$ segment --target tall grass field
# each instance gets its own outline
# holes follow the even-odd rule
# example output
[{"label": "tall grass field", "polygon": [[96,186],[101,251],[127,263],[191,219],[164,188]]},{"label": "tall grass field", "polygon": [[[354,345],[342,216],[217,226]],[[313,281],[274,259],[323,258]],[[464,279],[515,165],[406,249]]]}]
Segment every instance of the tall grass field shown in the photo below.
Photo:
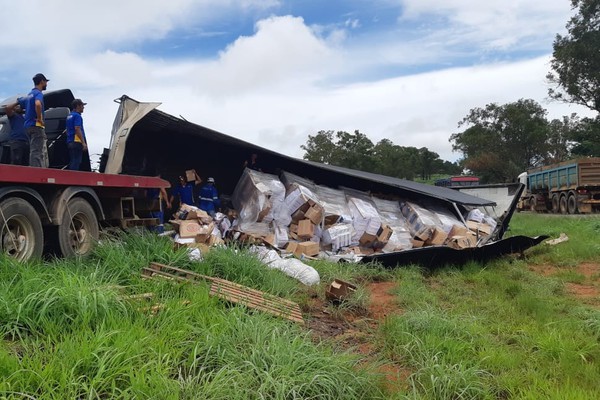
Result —
[{"label": "tall grass field", "polygon": [[[592,399],[600,398],[600,301],[593,295],[600,285],[600,276],[592,272],[600,263],[600,219],[520,214],[514,216],[508,235],[568,234],[569,240],[554,246],[540,244],[522,255],[509,256],[484,265],[474,263],[461,267],[448,267],[432,271],[414,265],[388,270],[375,265],[310,262],[321,274],[321,285],[309,288],[275,270],[268,269],[242,248],[215,248],[200,261],[190,261],[184,249],[174,250],[169,240],[149,234],[126,234],[116,238],[103,238],[92,256],[82,259],[36,261],[24,264],[0,255],[0,398],[19,399]],[[229,305],[209,295],[209,285],[141,279],[141,269],[154,261],[233,281],[299,303],[308,323],[304,326],[239,306]],[[347,333],[359,331],[372,348],[368,355],[351,346],[340,346],[337,339],[318,336],[310,329],[316,300]],[[378,321],[369,312],[369,283],[390,280],[393,312]],[[334,277],[357,283],[356,295],[338,306],[326,305],[324,291]],[[572,289],[585,287],[592,296],[580,297]]]}]

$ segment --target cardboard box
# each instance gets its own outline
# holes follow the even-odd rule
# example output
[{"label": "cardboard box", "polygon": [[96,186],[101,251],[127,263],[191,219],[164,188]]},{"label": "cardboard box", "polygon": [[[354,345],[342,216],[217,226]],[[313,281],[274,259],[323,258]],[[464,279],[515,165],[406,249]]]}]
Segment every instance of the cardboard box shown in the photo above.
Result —
[{"label": "cardboard box", "polygon": [[179,222],[179,230],[178,230],[180,238],[193,238],[201,232],[201,225],[195,220],[184,220]]},{"label": "cardboard box", "polygon": [[377,240],[377,236],[371,234],[365,233],[360,237],[359,242],[360,246],[367,247],[373,245],[373,243]]},{"label": "cardboard box", "polygon": [[304,242],[298,243],[296,248],[294,252],[295,255],[299,257],[303,254],[307,256],[315,256],[319,254],[320,248],[318,243],[310,241],[308,241]]},{"label": "cardboard box", "polygon": [[468,234],[469,230],[466,226],[462,225],[458,225],[457,224],[453,225],[451,230],[448,233],[448,237],[459,236],[465,236]]},{"label": "cardboard box", "polygon": [[477,239],[475,235],[471,233],[466,234],[468,235],[462,236],[454,236],[448,239],[447,245],[452,248],[457,249],[462,249],[476,247]]},{"label": "cardboard box", "polygon": [[257,221],[255,222],[262,222],[269,214],[271,210],[271,205],[269,205],[264,208],[258,213]]},{"label": "cardboard box", "polygon": [[285,250],[290,253],[295,253],[295,252],[297,248],[298,242],[290,241],[284,247]]},{"label": "cardboard box", "polygon": [[467,227],[472,231],[479,234],[487,236],[491,234],[492,232],[492,227],[485,223],[477,223],[479,222],[469,220],[468,222],[467,220]]},{"label": "cardboard box", "polygon": [[315,226],[311,221],[307,219],[304,219],[299,221],[298,226],[298,230],[297,234],[299,238],[304,239],[310,239],[313,235],[314,237],[315,230]]},{"label": "cardboard box", "polygon": [[194,169],[190,169],[185,171],[186,176],[186,180],[189,182],[195,182],[196,180],[196,172]]},{"label": "cardboard box", "polygon": [[392,228],[387,225],[382,225],[377,234],[377,240],[378,242],[387,243],[393,232]]},{"label": "cardboard box", "polygon": [[441,229],[439,228],[434,228],[431,236],[426,242],[427,245],[442,245],[446,242],[448,238],[448,234]]},{"label": "cardboard box", "polygon": [[421,241],[425,242],[431,238],[432,232],[432,228],[430,227],[422,227],[420,230],[415,233],[414,238]]},{"label": "cardboard box", "polygon": [[208,246],[213,246],[225,244],[222,238],[220,236],[216,235],[210,235],[208,242]]},{"label": "cardboard box", "polygon": [[320,205],[316,204],[315,204],[306,210],[304,217],[309,220],[316,225],[320,224],[322,222],[323,218],[323,209]]},{"label": "cardboard box", "polygon": [[269,246],[277,247],[277,245],[274,232],[273,234],[272,232],[271,234],[267,235],[263,240],[265,243],[271,245]]},{"label": "cardboard box", "polygon": [[424,246],[425,242],[417,239],[411,239],[411,243],[413,248],[419,248]]}]

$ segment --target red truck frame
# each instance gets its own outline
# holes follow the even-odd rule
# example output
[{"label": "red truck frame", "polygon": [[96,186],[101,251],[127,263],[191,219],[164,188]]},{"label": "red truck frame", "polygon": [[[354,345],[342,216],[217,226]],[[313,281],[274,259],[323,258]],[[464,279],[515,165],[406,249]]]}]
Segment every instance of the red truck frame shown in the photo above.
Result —
[{"label": "red truck frame", "polygon": [[20,260],[28,260],[42,255],[46,249],[59,250],[63,256],[85,255],[90,252],[98,239],[101,228],[111,226],[127,227],[145,225],[155,225],[158,221],[150,216],[152,211],[159,211],[161,206],[158,201],[149,200],[146,195],[146,189],[168,188],[170,183],[157,177],[106,174],[19,166],[0,164],[0,250]]}]

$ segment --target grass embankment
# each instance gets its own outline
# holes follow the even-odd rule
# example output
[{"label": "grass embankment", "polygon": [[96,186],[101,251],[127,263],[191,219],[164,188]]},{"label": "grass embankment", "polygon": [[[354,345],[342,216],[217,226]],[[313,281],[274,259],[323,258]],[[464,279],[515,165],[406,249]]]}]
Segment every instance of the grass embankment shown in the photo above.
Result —
[{"label": "grass embankment", "polygon": [[[203,263],[189,263],[185,251],[173,252],[168,240],[146,235],[126,237],[124,241],[100,246],[93,257],[81,262],[73,260],[22,265],[5,258],[0,261],[0,329],[5,339],[0,348],[0,394],[7,397],[57,399],[90,398],[224,399],[293,398],[376,398],[381,396],[377,377],[358,367],[358,357],[347,354],[334,354],[329,346],[314,343],[301,327],[260,313],[249,313],[242,307],[228,308],[216,299],[208,297],[208,285],[179,285],[168,282],[145,281],[140,278],[140,269],[151,261],[175,264],[208,275],[219,276],[277,295],[294,295],[300,285],[277,271],[266,269],[257,260],[234,251],[212,251]],[[156,298],[147,303],[123,299],[125,294],[154,292]],[[156,301],[164,306],[157,314],[149,310]]]},{"label": "grass embankment", "polygon": [[[600,398],[596,377],[600,376],[600,311],[573,297],[564,286],[567,282],[596,283],[598,276],[579,275],[578,263],[599,263],[599,220],[519,214],[511,223],[511,234],[537,235],[567,233],[571,240],[556,246],[541,245],[528,251],[526,260],[510,257],[482,266],[474,263],[462,268],[447,267],[430,273],[413,267],[387,271],[374,266],[314,262],[323,279],[319,288],[307,288],[277,271],[267,269],[240,250],[215,250],[202,262],[189,262],[184,251],[172,251],[169,241],[152,236],[128,236],[122,241],[100,245],[93,257],[81,261],[69,260],[21,265],[7,258],[0,259],[0,331],[5,339],[0,346],[0,394],[9,398],[76,398],[337,399],[378,399],[536,398],[577,399]],[[229,307],[208,295],[208,286],[141,280],[139,270],[153,260],[220,277],[299,302],[307,310],[315,295],[322,299],[325,286],[335,277],[360,283],[356,297],[332,314],[347,328],[363,330],[372,347],[368,363],[336,345],[334,340],[317,341],[301,326],[238,307]],[[369,305],[365,284],[373,280],[395,281],[396,310],[378,325],[358,328],[346,314],[365,312]],[[395,386],[383,385],[378,369],[383,364],[393,365],[410,376]],[[548,277],[531,270],[532,264],[556,266],[556,272]],[[152,301],[127,300],[124,295],[154,292]],[[163,307],[155,314],[150,307],[158,302]]]}]

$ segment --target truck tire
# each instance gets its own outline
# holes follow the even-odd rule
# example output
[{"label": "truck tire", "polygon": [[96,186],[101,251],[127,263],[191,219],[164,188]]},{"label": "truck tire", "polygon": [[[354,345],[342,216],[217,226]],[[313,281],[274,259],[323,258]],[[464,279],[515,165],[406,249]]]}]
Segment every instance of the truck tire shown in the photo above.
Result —
[{"label": "truck tire", "polygon": [[565,195],[561,195],[559,203],[560,213],[563,214],[567,214],[568,211],[567,206],[567,198]]},{"label": "truck tire", "polygon": [[95,212],[91,206],[85,199],[77,197],[70,200],[64,213],[60,224],[58,227],[58,242],[60,251],[64,257],[84,256],[90,253],[98,239],[99,233],[99,227]]},{"label": "truck tire", "polygon": [[530,197],[529,202],[529,208],[531,212],[537,212],[536,205],[537,205],[537,201],[535,195],[534,197]]},{"label": "truck tire", "polygon": [[568,196],[567,201],[567,208],[568,214],[576,214],[578,210],[577,207],[577,200],[574,194],[570,193]]},{"label": "truck tire", "polygon": [[41,257],[44,245],[44,236],[41,221],[38,213],[32,205],[25,200],[20,198],[10,198],[0,202],[0,250],[15,258],[20,261],[25,261],[35,258]]},{"label": "truck tire", "polygon": [[560,203],[560,199],[559,195],[555,194],[552,196],[551,205],[551,211],[556,214],[559,213],[560,208],[559,201]]}]

